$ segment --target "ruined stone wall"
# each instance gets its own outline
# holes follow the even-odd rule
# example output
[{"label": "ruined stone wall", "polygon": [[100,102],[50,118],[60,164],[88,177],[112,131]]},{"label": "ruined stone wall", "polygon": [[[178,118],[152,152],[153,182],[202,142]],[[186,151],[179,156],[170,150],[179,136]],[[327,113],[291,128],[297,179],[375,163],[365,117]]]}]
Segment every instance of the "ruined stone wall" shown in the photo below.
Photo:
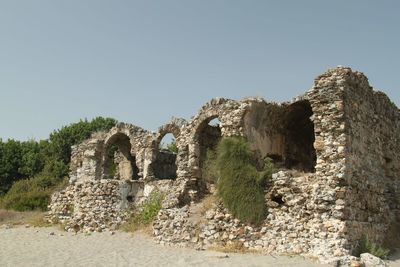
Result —
[{"label": "ruined stone wall", "polygon": [[70,185],[65,189],[53,195],[52,197],[49,216],[51,221],[56,221],[64,224],[67,231],[82,231],[86,232],[95,231],[102,231],[106,229],[114,229],[124,221],[127,215],[121,212],[121,207],[123,204],[123,194],[121,194],[122,185],[120,181],[114,180],[93,180],[91,181],[78,182]]},{"label": "ruined stone wall", "polygon": [[347,140],[345,149],[346,157],[346,178],[342,185],[346,192],[346,201],[345,218],[348,231],[348,240],[353,243],[366,236],[380,243],[385,242],[388,246],[394,242],[400,243],[400,119],[400,111],[383,93],[375,91],[369,86],[367,78],[361,73],[352,71],[343,69],[344,106],[346,118],[345,124]]},{"label": "ruined stone wall", "polygon": [[[345,176],[345,161],[343,151],[345,145],[343,99],[343,92],[339,90],[328,81],[331,77],[320,76],[315,82],[314,87],[303,96],[281,107],[269,104],[247,102],[243,113],[244,123],[242,127],[242,133],[254,143],[268,146],[268,142],[261,142],[281,132],[284,137],[284,142],[289,137],[285,134],[287,113],[291,105],[305,101],[311,106],[312,110],[311,118],[306,118],[312,122],[314,132],[310,140],[314,140],[315,152],[316,162],[314,173],[305,173],[294,170],[286,170],[274,175],[272,180],[266,189],[266,200],[269,214],[260,228],[256,228],[242,223],[233,217],[220,205],[211,211],[206,217],[206,223],[199,225],[191,220],[192,206],[178,207],[162,210],[154,225],[156,240],[161,243],[204,245],[216,245],[229,242],[241,242],[247,247],[277,253],[300,253],[304,255],[317,257],[323,261],[330,261],[348,255],[350,247],[346,238],[346,227],[343,217],[343,211],[346,200],[339,180]],[[283,143],[283,157],[288,157],[292,143]],[[267,121],[266,126],[257,120]],[[281,115],[277,118],[272,118],[277,114]],[[250,106],[256,107],[253,111]]]},{"label": "ruined stone wall", "polygon": [[297,99],[292,102],[279,104],[275,103],[268,103],[261,99],[254,99],[249,101],[250,107],[246,113],[244,119],[244,123],[245,135],[250,144],[252,149],[258,152],[261,159],[267,157],[271,158],[278,166],[310,172],[314,172],[314,167],[316,163],[316,154],[313,145],[315,140],[314,127],[313,123],[310,118],[313,114],[312,107],[304,95],[302,99]]},{"label": "ruined stone wall", "polygon": [[99,159],[102,157],[103,145],[102,138],[103,140],[103,133],[96,133],[89,139],[85,141],[78,145],[72,147],[71,151],[70,174],[70,182],[81,181],[86,181],[94,179],[100,179],[102,172],[102,163]]},{"label": "ruined stone wall", "polygon": [[[193,219],[192,214],[197,213],[195,205],[162,210],[153,226],[156,241],[162,244],[171,244],[181,246],[204,247],[224,245],[234,242],[240,242],[247,248],[265,251],[269,253],[298,253],[307,254],[318,248],[318,238],[326,238],[325,233],[320,231],[321,224],[315,224],[314,215],[314,209],[307,210],[307,206],[313,205],[313,188],[317,180],[315,174],[306,174],[295,171],[282,171],[274,175],[267,190],[266,198],[269,214],[263,224],[257,227],[243,223],[236,219],[218,202],[209,210],[205,214],[200,221]],[[334,225],[325,224],[333,231],[337,230]],[[282,203],[275,202],[277,196],[281,197]],[[320,254],[325,253],[321,247]]]},{"label": "ruined stone wall", "polygon": [[107,230],[115,230],[130,217],[133,208],[138,206],[146,200],[154,190],[167,195],[171,189],[173,181],[155,181],[147,183],[141,181],[106,179],[100,180],[95,180],[72,183],[64,189],[52,195],[51,203],[47,217],[50,222],[62,224],[66,231],[79,232],[91,232],[95,231],[100,232]]},{"label": "ruined stone wall", "polygon": [[159,151],[156,159],[153,164],[154,168],[153,170],[156,179],[176,179],[177,166],[176,163],[177,155],[168,151]]},{"label": "ruined stone wall", "polygon": [[317,159],[315,169],[316,180],[313,186],[313,192],[311,196],[311,202],[306,208],[313,213],[313,219],[316,231],[314,238],[310,240],[312,245],[310,253],[322,259],[333,259],[349,254],[349,245],[346,238],[346,231],[345,224],[343,220],[343,211],[346,201],[341,185],[341,181],[345,175],[345,165],[344,148],[346,144],[346,138],[344,130],[343,90],[340,89],[341,75],[340,73],[341,69],[334,69],[316,78],[312,89],[308,91],[304,97],[298,101],[306,99],[310,102],[313,113],[311,119],[314,125],[315,140],[314,145]]},{"label": "ruined stone wall", "polygon": [[154,134],[139,127],[134,125],[122,123],[119,123],[108,132],[107,132],[103,140],[103,149],[100,154],[102,155],[101,162],[103,172],[103,176],[100,178],[107,178],[104,172],[105,165],[107,160],[106,156],[108,156],[106,152],[109,147],[114,144],[114,140],[116,136],[121,135],[128,137],[131,146],[130,153],[131,157],[134,159],[134,163],[138,169],[138,174],[137,174],[139,178],[144,178],[147,171],[147,166],[145,162],[147,155],[151,149],[151,144],[154,137]]},{"label": "ruined stone wall", "polygon": [[201,176],[200,163],[201,159],[200,156],[205,154],[201,152],[201,144],[205,142],[200,139],[205,138],[202,135],[202,131],[212,119],[218,118],[220,122],[219,127],[222,137],[233,136],[244,136],[243,121],[244,115],[249,106],[247,103],[223,98],[214,98],[203,106],[198,113],[182,130],[181,137],[183,142],[187,145],[189,152],[187,164],[187,168],[191,177],[200,178]]},{"label": "ruined stone wall", "polygon": [[268,103],[261,99],[259,100],[250,101],[250,107],[244,118],[244,123],[245,135],[250,144],[252,149],[259,151],[261,157],[269,156],[269,157],[283,160],[285,148],[284,129],[285,108],[283,105],[272,103]]},{"label": "ruined stone wall", "polygon": [[[399,110],[383,93],[372,91],[365,76],[348,68],[339,67],[330,70],[316,78],[313,87],[302,96],[284,104],[268,103],[261,99],[255,98],[238,101],[221,98],[216,98],[205,104],[189,122],[175,118],[152,133],[132,125],[120,124],[106,133],[99,133],[72,149],[71,170],[71,186],[53,196],[51,210],[52,217],[67,221],[72,229],[76,228],[94,230],[108,228],[123,221],[124,211],[139,203],[155,188],[167,194],[154,225],[154,236],[159,243],[199,247],[240,242],[246,247],[274,253],[297,253],[316,257],[325,262],[331,262],[350,254],[364,234],[377,241],[399,240],[400,203],[400,144],[399,140],[400,120]],[[265,194],[268,216],[259,228],[247,225],[232,217],[222,204],[218,202],[198,221],[198,202],[208,193],[204,189],[201,166],[208,148],[214,147],[220,137],[245,136],[261,158],[269,155],[278,162],[279,172],[275,173],[265,189]],[[129,139],[130,152],[138,169],[139,181],[131,181],[128,177],[118,180],[103,180],[107,150],[121,133]],[[174,135],[178,148],[176,159],[164,157],[158,146],[167,132]],[[156,174],[169,172],[171,165],[176,165],[176,179],[157,180],[163,177]],[[167,163],[168,170],[158,171],[160,160]],[[220,122],[218,127],[207,124],[216,117]],[[126,156],[116,162],[125,162]]]},{"label": "ruined stone wall", "polygon": [[[159,128],[156,134],[151,136],[150,146],[145,152],[144,167],[144,175],[143,173],[144,180],[149,181],[157,179],[157,170],[158,166],[157,161],[164,162],[163,158],[168,157],[168,156],[161,154],[163,153],[160,149],[160,144],[164,136],[169,133],[173,135],[178,149],[178,153],[175,157],[175,164],[170,163],[170,171],[172,174],[172,169],[176,169],[176,177],[169,177],[172,179],[179,177],[182,178],[187,177],[189,170],[187,164],[188,153],[188,149],[187,145],[181,135],[181,132],[187,124],[186,120],[179,118],[172,118],[169,122],[160,127]],[[171,161],[171,155],[170,159],[166,159],[167,161]]]}]

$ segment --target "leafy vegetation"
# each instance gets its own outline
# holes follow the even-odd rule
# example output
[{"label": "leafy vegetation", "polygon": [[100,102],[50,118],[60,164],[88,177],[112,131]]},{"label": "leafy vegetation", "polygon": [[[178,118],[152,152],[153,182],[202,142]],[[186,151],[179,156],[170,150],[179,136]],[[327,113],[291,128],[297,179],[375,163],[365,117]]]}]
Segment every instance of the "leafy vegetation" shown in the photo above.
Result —
[{"label": "leafy vegetation", "polygon": [[254,156],[247,141],[242,137],[230,137],[222,139],[218,146],[216,164],[218,170],[219,178],[217,184],[218,193],[227,209],[236,217],[241,220],[250,223],[259,224],[265,219],[267,212],[265,203],[264,190],[266,182],[273,172],[273,163],[268,159],[262,171],[258,171],[254,160]]},{"label": "leafy vegetation", "polygon": [[384,259],[389,255],[390,251],[390,250],[385,248],[374,242],[367,237],[363,237],[359,242],[355,252],[355,256],[359,257],[361,253],[369,253],[377,257]]},{"label": "leafy vegetation", "polygon": [[5,208],[23,211],[24,210],[46,209],[52,192],[66,181],[66,177],[68,173],[71,151],[71,146],[79,143],[88,138],[94,132],[104,130],[108,130],[116,124],[116,119],[98,117],[90,121],[83,120],[61,128],[51,134],[49,140],[43,140],[38,142],[31,140],[23,142],[11,140],[4,142],[0,139],[0,206]]},{"label": "leafy vegetation", "polygon": [[38,173],[44,167],[44,155],[40,151],[46,145],[43,143],[38,143],[34,141],[29,141],[23,142],[12,140],[4,142],[0,138],[0,195],[6,193],[10,188],[13,182],[23,179],[25,179]]},{"label": "leafy vegetation", "polygon": [[165,149],[172,153],[178,154],[176,153],[178,153],[178,149],[175,138],[172,138],[171,142],[167,143],[162,142],[159,147],[159,149]]},{"label": "leafy vegetation", "polygon": [[138,208],[138,212],[133,214],[131,218],[123,227],[124,230],[132,232],[145,227],[151,224],[154,220],[160,210],[162,206],[162,202],[164,198],[164,194],[157,191],[153,191],[150,195],[148,199]]},{"label": "leafy vegetation", "polygon": [[172,139],[171,143],[167,144],[167,150],[173,153],[177,154],[178,152],[178,148],[176,142],[176,140],[174,139]]}]

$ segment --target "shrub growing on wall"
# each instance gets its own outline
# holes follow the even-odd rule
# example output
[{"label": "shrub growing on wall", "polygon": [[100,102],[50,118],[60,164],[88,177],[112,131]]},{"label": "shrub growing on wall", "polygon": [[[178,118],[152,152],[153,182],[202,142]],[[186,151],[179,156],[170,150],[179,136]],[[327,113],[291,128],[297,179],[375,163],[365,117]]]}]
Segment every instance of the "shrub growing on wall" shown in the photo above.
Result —
[{"label": "shrub growing on wall", "polygon": [[218,193],[227,209],[236,217],[242,221],[257,224],[261,223],[265,218],[267,213],[264,192],[264,188],[266,180],[272,173],[272,168],[270,163],[266,164],[267,170],[259,172],[255,167],[253,154],[247,141],[241,137],[231,137],[227,138],[223,138],[217,148],[217,165],[219,173],[219,178],[217,184]]},{"label": "shrub growing on wall", "polygon": [[138,211],[134,214],[122,228],[127,231],[132,232],[148,226],[153,222],[162,207],[162,202],[165,196],[165,195],[157,191],[153,191],[148,198],[142,205],[138,207]]}]

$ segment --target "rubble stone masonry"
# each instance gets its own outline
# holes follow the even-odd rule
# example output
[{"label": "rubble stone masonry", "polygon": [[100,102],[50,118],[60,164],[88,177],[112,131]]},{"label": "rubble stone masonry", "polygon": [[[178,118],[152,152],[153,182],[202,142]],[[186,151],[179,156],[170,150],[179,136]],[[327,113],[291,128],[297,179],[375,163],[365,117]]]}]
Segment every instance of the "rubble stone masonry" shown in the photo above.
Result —
[{"label": "rubble stone masonry", "polygon": [[[317,77],[312,88],[303,95],[284,103],[270,103],[260,98],[250,98],[238,101],[216,97],[204,105],[190,121],[174,118],[154,133],[133,125],[120,123],[106,133],[96,133],[91,138],[72,148],[70,184],[67,188],[53,195],[49,215],[50,220],[64,222],[68,231],[102,231],[116,228],[127,219],[133,207],[138,205],[154,190],[164,192],[166,196],[161,209],[153,226],[155,240],[160,243],[180,246],[203,247],[222,245],[238,242],[246,247],[271,253],[292,253],[317,257],[323,262],[333,262],[351,254],[361,239],[366,236],[377,242],[392,245],[400,240],[400,111],[383,92],[374,91],[363,74],[344,67],[336,67]],[[235,220],[218,200],[203,214],[198,210],[203,198],[213,193],[213,185],[203,178],[202,169],[208,149],[214,149],[221,137],[244,136],[260,158],[269,157],[273,159],[278,169],[265,189],[265,198],[269,213],[263,224],[257,227]],[[178,154],[172,154],[160,149],[160,141],[168,132],[174,135],[178,149]],[[209,123],[217,119],[217,124]]]}]

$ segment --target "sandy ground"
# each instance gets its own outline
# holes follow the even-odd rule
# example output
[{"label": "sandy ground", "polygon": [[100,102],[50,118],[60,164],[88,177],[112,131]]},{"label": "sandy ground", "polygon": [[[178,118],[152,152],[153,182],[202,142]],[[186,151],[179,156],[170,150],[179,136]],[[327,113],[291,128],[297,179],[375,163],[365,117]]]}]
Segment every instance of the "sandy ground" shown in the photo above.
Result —
[{"label": "sandy ground", "polygon": [[[277,256],[254,254],[245,254],[225,253],[210,251],[198,251],[189,249],[166,247],[156,244],[148,237],[142,234],[130,234],[122,232],[116,232],[113,236],[109,232],[101,233],[94,233],[90,235],[66,233],[55,228],[42,228],[32,227],[26,228],[22,226],[6,229],[3,225],[0,229],[0,266],[86,266],[186,266],[253,266],[293,266],[300,267],[325,266],[301,257]],[[400,260],[396,262],[390,262],[390,266],[400,266]]]},{"label": "sandy ground", "polygon": [[7,229],[3,227],[0,231],[0,266],[102,266],[229,266],[294,266],[298,267],[315,266],[324,266],[300,257],[266,256],[255,254],[238,254],[209,251],[198,251],[189,249],[165,247],[156,244],[148,237],[141,234],[133,235],[117,231],[114,236],[109,233],[94,233],[90,235],[66,233],[53,228],[32,228],[19,227]]}]

